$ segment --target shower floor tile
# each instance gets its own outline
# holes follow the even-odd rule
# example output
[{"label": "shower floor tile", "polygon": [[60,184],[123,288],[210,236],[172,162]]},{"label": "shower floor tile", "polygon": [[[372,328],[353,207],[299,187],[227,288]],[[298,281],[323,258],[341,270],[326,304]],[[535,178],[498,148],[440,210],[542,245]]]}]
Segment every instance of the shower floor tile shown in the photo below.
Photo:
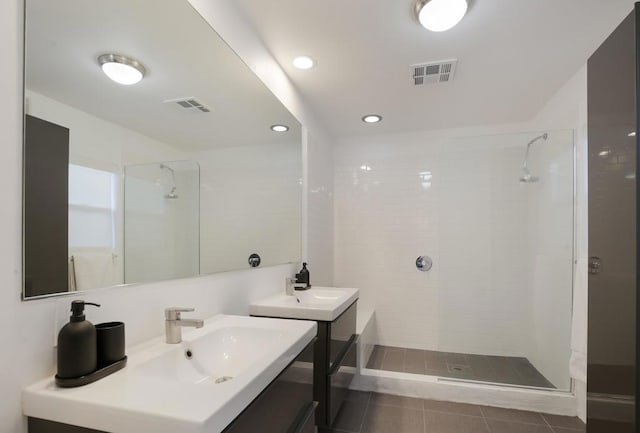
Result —
[{"label": "shower floor tile", "polygon": [[330,429],[319,429],[319,433],[585,433],[585,424],[577,418],[517,410],[406,397],[370,392],[350,391],[347,399],[338,413],[334,426]]},{"label": "shower floor tile", "polygon": [[556,389],[554,385],[543,376],[531,363],[528,359],[521,357],[513,357],[466,354],[410,349],[395,347],[376,345],[366,368],[417,374],[425,374],[443,377],[535,387]]}]

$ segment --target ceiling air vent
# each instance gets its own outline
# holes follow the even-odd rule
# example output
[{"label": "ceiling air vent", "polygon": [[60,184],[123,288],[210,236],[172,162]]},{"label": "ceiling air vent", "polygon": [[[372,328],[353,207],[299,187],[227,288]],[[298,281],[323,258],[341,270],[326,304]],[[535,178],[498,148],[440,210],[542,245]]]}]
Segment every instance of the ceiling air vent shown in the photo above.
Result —
[{"label": "ceiling air vent", "polygon": [[211,111],[208,107],[196,98],[194,97],[189,97],[185,98],[179,98],[175,99],[165,100],[164,103],[176,104],[179,108],[195,112],[198,111],[207,113]]},{"label": "ceiling air vent", "polygon": [[443,61],[426,63],[411,65],[412,80],[415,86],[420,86],[430,84],[435,84],[448,82],[453,80],[454,75],[457,63],[456,59]]}]

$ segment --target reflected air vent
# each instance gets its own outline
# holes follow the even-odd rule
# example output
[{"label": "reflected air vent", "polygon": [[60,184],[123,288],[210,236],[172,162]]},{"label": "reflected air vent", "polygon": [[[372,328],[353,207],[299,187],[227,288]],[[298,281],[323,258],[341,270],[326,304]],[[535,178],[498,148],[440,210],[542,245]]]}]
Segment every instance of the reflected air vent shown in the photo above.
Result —
[{"label": "reflected air vent", "polygon": [[197,112],[203,112],[208,113],[212,110],[196,98],[192,97],[188,97],[186,98],[179,98],[175,99],[165,100],[164,103],[177,104],[176,106],[181,109]]},{"label": "reflected air vent", "polygon": [[428,84],[446,83],[453,80],[457,62],[456,58],[451,60],[410,65],[413,83],[416,86],[420,86]]}]

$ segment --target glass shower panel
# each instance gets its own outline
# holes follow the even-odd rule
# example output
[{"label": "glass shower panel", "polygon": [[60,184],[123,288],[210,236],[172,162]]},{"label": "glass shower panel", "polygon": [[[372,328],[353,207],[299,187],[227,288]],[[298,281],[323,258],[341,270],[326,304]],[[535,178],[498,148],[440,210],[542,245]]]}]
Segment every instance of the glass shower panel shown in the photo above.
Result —
[{"label": "glass shower panel", "polygon": [[125,268],[125,284],[188,277],[199,275],[199,211],[200,205],[199,188],[200,178],[199,165],[192,161],[172,161],[149,164],[133,165],[125,167],[124,244]]},{"label": "glass shower panel", "polygon": [[544,388],[570,389],[569,371],[574,237],[574,155],[573,130],[561,130],[450,139],[442,146],[440,172],[434,175],[433,183],[439,182],[440,204],[438,211],[440,254],[433,266],[439,266],[440,289],[438,293],[438,352],[430,352],[427,356],[444,358],[435,374],[465,380],[474,380]]}]

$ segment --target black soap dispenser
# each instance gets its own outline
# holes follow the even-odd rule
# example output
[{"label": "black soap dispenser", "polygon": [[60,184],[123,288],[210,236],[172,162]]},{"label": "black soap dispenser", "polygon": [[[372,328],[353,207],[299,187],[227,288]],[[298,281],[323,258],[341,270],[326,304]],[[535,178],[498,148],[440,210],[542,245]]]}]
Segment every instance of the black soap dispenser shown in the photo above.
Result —
[{"label": "black soap dispenser", "polygon": [[308,269],[307,268],[307,264],[308,263],[304,262],[303,267],[297,275],[296,273],[296,283],[302,283],[306,285],[306,287],[302,289],[297,289],[300,290],[305,290],[311,287],[310,282],[310,274]]},{"label": "black soap dispenser", "polygon": [[85,319],[84,309],[86,305],[101,306],[98,304],[78,300],[74,300],[71,304],[71,311],[70,322],[65,325],[60,331],[58,335],[57,354],[57,377],[62,379],[71,378],[77,378],[94,372],[97,368],[97,343],[95,326],[90,322]]}]

